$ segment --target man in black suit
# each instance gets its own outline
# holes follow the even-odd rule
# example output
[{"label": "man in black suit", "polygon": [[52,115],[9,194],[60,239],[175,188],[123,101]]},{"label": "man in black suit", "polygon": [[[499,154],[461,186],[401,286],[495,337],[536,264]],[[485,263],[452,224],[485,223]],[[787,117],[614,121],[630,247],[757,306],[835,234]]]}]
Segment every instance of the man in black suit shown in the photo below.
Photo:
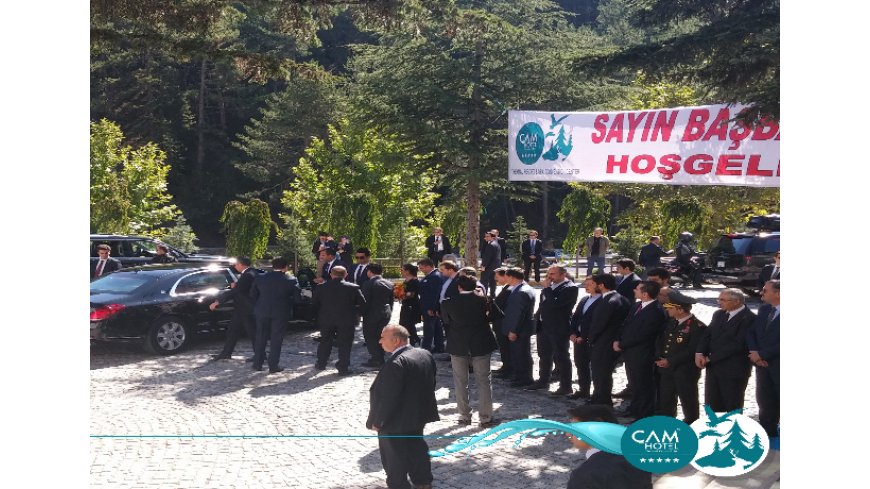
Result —
[{"label": "man in black suit", "polygon": [[231,323],[226,332],[226,338],[224,346],[221,352],[213,357],[213,360],[230,359],[238,340],[244,331],[251,340],[253,350],[256,350],[256,323],[253,308],[253,303],[250,297],[251,288],[255,279],[258,275],[258,271],[251,267],[252,263],[249,257],[238,256],[233,266],[234,270],[239,274],[237,282],[233,284],[230,289],[219,295],[217,299],[208,306],[213,312],[222,303],[233,301],[233,310]]},{"label": "man in black suit", "polygon": [[122,265],[119,260],[110,257],[111,247],[105,244],[100,244],[97,248],[99,259],[91,262],[90,275],[92,280],[96,279],[107,274],[121,269]]},{"label": "man in black suit", "polygon": [[382,464],[387,475],[387,486],[391,489],[411,489],[411,484],[418,489],[431,489],[433,479],[428,447],[423,436],[425,424],[440,420],[435,396],[436,376],[436,366],[433,356],[425,349],[409,347],[409,333],[403,326],[389,325],[381,333],[380,345],[390,356],[370,387],[370,410],[365,426],[377,432]]},{"label": "man in black suit", "polygon": [[659,381],[658,386],[658,405],[656,414],[672,417],[676,417],[678,398],[682,407],[683,421],[690,424],[699,418],[698,382],[700,377],[700,369],[694,364],[694,353],[706,326],[691,313],[692,305],[696,303],[695,299],[686,296],[675,290],[669,290],[663,305],[669,317],[663,334],[658,341],[656,353],[657,358],[656,363]]},{"label": "man in black suit", "polygon": [[488,291],[488,296],[494,296],[496,284],[494,276],[495,270],[501,266],[501,251],[495,235],[490,232],[486,232],[484,238],[486,242],[481,255],[481,264],[479,269],[481,272],[481,281]]},{"label": "man in black suit", "polygon": [[269,373],[276,373],[284,370],[279,364],[281,348],[288,321],[293,318],[293,307],[295,302],[300,294],[296,279],[288,275],[289,262],[285,259],[279,257],[272,261],[272,271],[256,277],[251,287],[250,294],[257,326],[253,364],[253,370],[262,371],[266,354],[265,350],[267,339],[271,345],[268,357]]},{"label": "man in black suit", "polygon": [[371,256],[371,252],[367,247],[362,247],[356,250],[355,255],[357,262],[356,264],[352,266],[346,278],[345,279],[362,287],[365,282],[369,280],[368,275],[366,270],[369,264]]},{"label": "man in black suit", "polygon": [[330,273],[330,280],[315,287],[312,302],[311,309],[321,333],[321,339],[318,346],[318,357],[315,369],[324,370],[331,354],[333,342],[337,342],[338,350],[338,360],[336,364],[339,375],[348,375],[352,373],[350,369],[350,358],[355,328],[359,320],[360,312],[365,307],[365,300],[359,286],[344,280],[347,272],[343,266],[334,266]]},{"label": "man in black suit", "polygon": [[621,259],[616,262],[616,270],[622,277],[617,286],[616,291],[625,297],[631,302],[634,302],[635,298],[634,289],[641,281],[640,277],[633,272],[636,266],[634,261],[630,259]]},{"label": "man in black suit", "polygon": [[[586,457],[584,462],[571,473],[567,488],[572,489],[652,489],[652,473],[637,468],[632,465],[622,456],[598,450],[591,445],[567,433],[569,440],[575,448],[585,451]],[[604,406],[586,405],[588,406],[577,406],[568,410],[568,414],[571,422],[600,422],[617,424],[618,422],[610,407]]]},{"label": "man in black suit", "polygon": [[638,262],[644,269],[645,276],[649,270],[661,267],[661,257],[670,254],[661,247],[661,238],[658,236],[651,236],[648,243],[641,248],[638,259]]},{"label": "man in black suit", "polygon": [[780,280],[770,280],[762,287],[762,301],[766,302],[760,309],[747,338],[747,342],[749,350],[749,359],[756,367],[756,395],[759,408],[759,421],[769,437],[778,437],[778,427],[780,415],[780,293]]},{"label": "man in black suit", "polygon": [[422,347],[434,353],[444,353],[444,331],[438,316],[440,299],[443,282],[443,278],[435,268],[435,264],[431,259],[425,258],[417,262],[420,271],[424,273],[424,278],[420,280],[420,304],[423,315],[423,334]]},{"label": "man in black suit", "polygon": [[502,378],[510,378],[513,372],[510,355],[510,342],[507,336],[502,330],[502,323],[504,319],[507,304],[507,300],[510,295],[511,291],[508,286],[507,268],[501,267],[495,271],[495,279],[498,285],[503,287],[491,304],[489,317],[498,342],[502,366],[493,372],[494,376]]},{"label": "man in black suit", "polygon": [[573,393],[572,384],[572,373],[569,349],[571,330],[571,316],[578,297],[578,287],[569,279],[567,269],[558,265],[553,265],[546,271],[550,283],[547,289],[541,291],[543,299],[538,310],[541,321],[541,327],[537,337],[538,354],[540,359],[539,368],[539,379],[533,384],[527,387],[526,390],[548,389],[554,362],[559,371],[559,388],[550,394],[554,396],[566,396]]},{"label": "man in black suit", "polygon": [[496,229],[489,230],[493,235],[500,249],[500,261],[499,265],[504,262],[505,262],[509,255],[505,238],[499,236],[499,231]]},{"label": "man in black suit", "polygon": [[460,291],[458,285],[459,269],[455,263],[451,261],[444,261],[439,264],[438,269],[442,279],[443,280],[439,294],[439,304],[450,298],[457,296]]},{"label": "man in black suit", "polygon": [[317,283],[325,283],[331,275],[331,271],[335,266],[340,266],[346,270],[348,269],[348,265],[343,262],[339,259],[335,250],[331,248],[327,248],[320,252],[320,258],[323,263],[321,270],[321,277],[314,280]]},{"label": "man in black suit", "polygon": [[571,319],[571,334],[569,339],[574,345],[574,361],[578,374],[578,382],[579,390],[567,397],[573,400],[590,398],[592,378],[590,365],[589,330],[594,311],[600,303],[601,294],[596,291],[596,285],[592,277],[586,277],[583,282],[583,286],[587,295],[581,299]]},{"label": "man in black suit", "polygon": [[737,409],[742,409],[744,405],[745,392],[751,372],[752,363],[748,360],[749,352],[746,339],[748,331],[757,316],[745,304],[745,297],[741,290],[730,288],[721,292],[718,299],[720,309],[715,312],[696,349],[695,362],[699,368],[706,368],[705,387],[705,404],[709,405],[714,412],[726,412]]},{"label": "man in black suit", "polygon": [[525,387],[533,383],[532,372],[533,360],[531,354],[531,337],[535,332],[534,308],[535,304],[535,297],[532,288],[523,281],[523,271],[518,268],[509,268],[507,272],[508,286],[510,293],[506,302],[505,316],[502,322],[501,331],[510,340],[511,360],[513,368],[512,387]]},{"label": "man in black suit", "polygon": [[320,252],[325,249],[330,248],[334,250],[338,250],[338,244],[333,240],[329,239],[329,232],[321,231],[317,240],[315,240],[312,249],[313,254],[315,255],[315,259],[320,259]]},{"label": "man in black suit", "polygon": [[487,319],[487,298],[475,294],[476,280],[466,276],[457,277],[459,294],[444,301],[441,305],[441,316],[448,337],[447,350],[451,359],[460,425],[467,425],[471,423],[471,409],[469,401],[469,367],[473,367],[478,392],[479,420],[480,427],[490,427],[496,424],[493,418],[492,393],[490,370],[491,353],[497,349],[497,341]]},{"label": "man in black suit", "polygon": [[661,305],[657,300],[660,287],[656,282],[643,281],[635,288],[635,296],[638,301],[632,308],[623,324],[619,337],[613,344],[614,351],[623,353],[628,381],[633,388],[632,400],[626,414],[639,418],[643,418],[653,415],[655,410],[656,383],[655,376],[655,361],[656,341],[663,331],[667,317]]},{"label": "man in black suit", "polygon": [[614,276],[607,274],[598,274],[593,277],[596,287],[596,293],[601,294],[600,303],[593,312],[589,328],[588,342],[590,349],[590,358],[592,381],[594,388],[590,403],[612,406],[612,392],[613,380],[612,376],[618,354],[613,349],[613,343],[619,336],[622,324],[629,312],[632,304],[626,298],[614,290],[616,286]]},{"label": "man in black suit", "polygon": [[774,256],[775,263],[764,266],[759,276],[758,283],[758,288],[761,289],[770,280],[779,280],[781,268],[780,263],[780,253],[778,250]]},{"label": "man in black suit", "polygon": [[541,254],[543,250],[543,242],[539,240],[537,231],[533,230],[528,231],[529,238],[522,243],[521,248],[524,265],[524,270],[525,280],[528,281],[532,266],[534,266],[535,276],[535,281],[540,283],[540,272]]},{"label": "man in black suit", "polygon": [[371,263],[367,268],[369,279],[360,287],[366,303],[362,306],[362,327],[364,339],[370,358],[363,366],[378,368],[384,364],[384,352],[378,342],[382,330],[390,322],[394,300],[394,286],[392,282],[382,277],[383,266],[378,263]]},{"label": "man in black suit", "polygon": [[433,234],[428,237],[425,242],[428,258],[432,261],[435,266],[443,259],[444,255],[452,253],[452,250],[449,239],[443,235],[443,230],[439,227],[433,228]]}]

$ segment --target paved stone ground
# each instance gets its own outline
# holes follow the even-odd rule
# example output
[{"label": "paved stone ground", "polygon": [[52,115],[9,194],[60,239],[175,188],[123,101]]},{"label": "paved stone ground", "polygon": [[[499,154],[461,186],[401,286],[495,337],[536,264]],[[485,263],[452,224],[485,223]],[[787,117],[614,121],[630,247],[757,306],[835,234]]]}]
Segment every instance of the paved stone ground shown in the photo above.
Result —
[{"label": "paved stone ground", "polygon": [[[325,489],[386,487],[375,438],[344,435],[371,435],[364,425],[368,410],[368,389],[377,372],[365,370],[355,376],[339,377],[332,366],[323,372],[313,369],[317,344],[311,340],[313,330],[296,330],[286,336],[281,359],[286,371],[270,375],[254,371],[242,360],[251,354],[250,345],[242,343],[231,361],[209,362],[209,355],[219,350],[223,340],[218,336],[202,338],[187,351],[170,357],[152,357],[129,345],[94,345],[91,349],[91,487],[254,488],[288,487]],[[559,436],[525,440],[518,448],[509,442],[463,454],[433,459],[435,488],[489,489],[493,487],[564,488],[570,472],[583,457]],[[535,417],[563,420],[571,401],[510,388],[503,381],[494,380],[495,415],[502,420]],[[439,361],[437,398],[442,421],[427,425],[426,435],[461,436],[479,432],[477,426],[457,427],[456,404],[451,397],[452,377],[449,362]],[[687,291],[701,301],[695,315],[708,322],[713,312],[718,290]],[[658,480],[657,487],[702,487],[691,472]],[[753,378],[746,393],[746,414],[757,419]],[[351,362],[358,367],[367,358],[364,347],[355,343]],[[428,441],[431,449],[444,448],[454,438],[433,438]],[[625,373],[621,367],[615,376],[615,391],[624,388]],[[729,485],[733,487],[771,487],[767,485]],[[336,438],[285,436],[330,435]],[[470,394],[474,406],[477,392]],[[693,485],[678,485],[684,479]]]}]

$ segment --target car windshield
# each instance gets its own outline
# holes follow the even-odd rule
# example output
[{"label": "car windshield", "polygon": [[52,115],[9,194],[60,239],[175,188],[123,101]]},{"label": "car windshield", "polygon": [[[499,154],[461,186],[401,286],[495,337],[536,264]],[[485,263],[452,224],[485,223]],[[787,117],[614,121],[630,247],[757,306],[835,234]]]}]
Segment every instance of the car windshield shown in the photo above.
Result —
[{"label": "car windshield", "polygon": [[156,277],[135,273],[115,273],[104,276],[90,283],[90,294],[111,293],[124,294],[133,292],[150,282],[157,279]]},{"label": "car windshield", "polygon": [[780,241],[778,236],[771,236],[766,239],[750,236],[736,236],[734,237],[722,236],[715,248],[719,250],[723,253],[745,255],[752,255],[762,253],[773,253],[779,250]]}]

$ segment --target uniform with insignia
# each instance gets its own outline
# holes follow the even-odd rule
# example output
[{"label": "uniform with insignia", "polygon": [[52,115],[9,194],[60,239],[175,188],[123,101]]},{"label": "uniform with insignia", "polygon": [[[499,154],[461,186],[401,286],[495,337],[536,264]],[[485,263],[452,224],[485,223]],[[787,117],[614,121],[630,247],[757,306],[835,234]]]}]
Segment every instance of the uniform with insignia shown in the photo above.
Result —
[{"label": "uniform with insignia", "polygon": [[659,393],[658,414],[667,416],[676,417],[678,396],[681,404],[685,423],[690,424],[699,418],[699,405],[698,384],[700,376],[700,370],[694,363],[695,350],[706,325],[692,315],[681,323],[671,317],[666,324],[665,330],[659,340],[657,347],[657,360],[668,359],[668,368],[657,367],[659,375]]}]

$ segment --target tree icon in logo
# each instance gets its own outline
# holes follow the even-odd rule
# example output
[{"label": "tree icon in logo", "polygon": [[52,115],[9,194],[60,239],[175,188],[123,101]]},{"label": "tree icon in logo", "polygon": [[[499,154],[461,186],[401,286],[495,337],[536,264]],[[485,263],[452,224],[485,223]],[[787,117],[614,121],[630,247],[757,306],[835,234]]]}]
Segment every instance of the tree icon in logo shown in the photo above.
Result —
[{"label": "tree icon in logo", "polygon": [[738,412],[732,412],[717,416],[708,412],[708,420],[696,420],[691,426],[699,436],[699,448],[697,457],[692,461],[692,466],[705,473],[716,476],[734,476],[743,474],[757,467],[769,451],[769,441],[765,432],[757,422]]},{"label": "tree icon in logo", "polygon": [[[555,114],[551,114],[551,120],[550,131],[545,135],[548,138],[555,136],[555,140],[551,140],[549,149],[543,155],[544,160],[553,161],[558,159],[561,154],[563,162],[571,152],[573,148],[573,135],[569,135],[566,141],[565,125],[561,122],[568,117],[568,114],[556,120]],[[557,127],[559,128],[558,135],[554,132]]]}]

